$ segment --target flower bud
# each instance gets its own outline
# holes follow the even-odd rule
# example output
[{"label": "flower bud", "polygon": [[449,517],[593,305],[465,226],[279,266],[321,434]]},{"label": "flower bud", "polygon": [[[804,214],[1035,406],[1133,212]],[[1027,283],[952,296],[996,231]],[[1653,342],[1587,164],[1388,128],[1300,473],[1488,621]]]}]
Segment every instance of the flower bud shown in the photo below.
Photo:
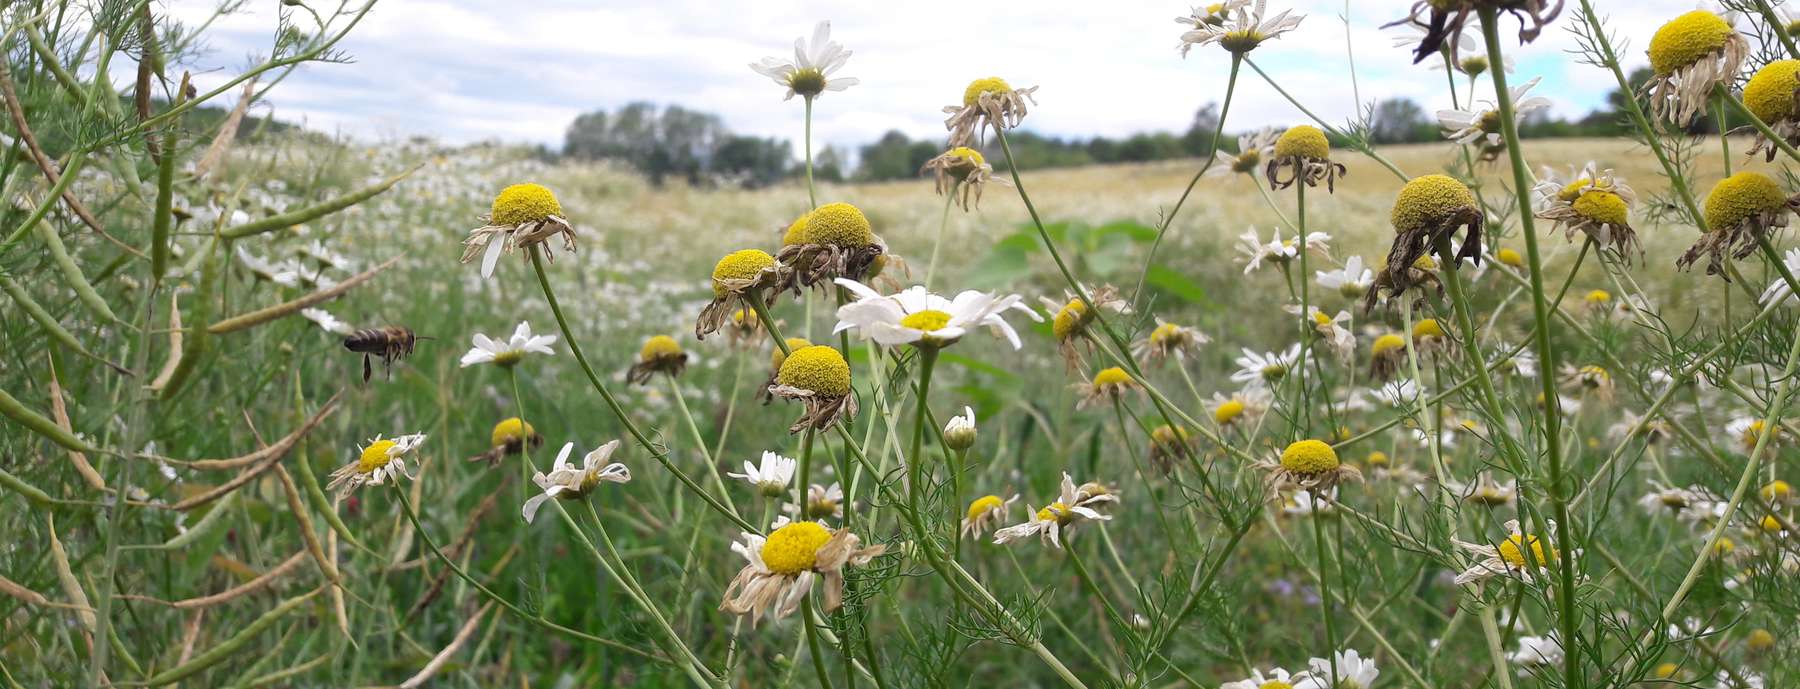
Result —
[{"label": "flower bud", "polygon": [[944,429],[944,443],[951,449],[958,452],[964,452],[973,446],[977,438],[977,432],[974,413],[971,407],[965,406],[964,414],[952,418],[946,425]]}]

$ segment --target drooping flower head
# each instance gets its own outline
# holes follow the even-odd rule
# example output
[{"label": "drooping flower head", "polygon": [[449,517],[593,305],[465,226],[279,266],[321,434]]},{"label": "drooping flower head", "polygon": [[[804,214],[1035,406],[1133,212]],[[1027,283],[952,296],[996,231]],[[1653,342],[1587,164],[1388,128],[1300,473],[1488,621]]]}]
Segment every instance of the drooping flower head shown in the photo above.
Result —
[{"label": "drooping flower head", "polygon": [[725,588],[720,610],[739,615],[750,615],[753,626],[766,613],[779,620],[794,612],[813,588],[815,579],[822,580],[824,589],[824,612],[831,612],[841,606],[844,567],[865,565],[885,551],[885,545],[862,547],[860,538],[845,529],[831,530],[815,521],[793,521],[774,529],[766,536],[749,533],[741,533],[741,542],[733,543],[732,550],[745,558],[746,564]]},{"label": "drooping flower head", "polygon": [[535,449],[543,445],[545,441],[544,437],[530,424],[517,417],[510,417],[499,422],[494,426],[490,434],[488,450],[478,455],[469,457],[467,462],[484,461],[493,466],[505,457],[519,454],[527,449]]},{"label": "drooping flower head", "polygon": [[880,260],[886,252],[886,244],[873,232],[871,223],[860,209],[849,203],[835,202],[820,206],[804,216],[806,222],[802,243],[784,246],[777,256],[780,263],[791,269],[790,283],[794,288],[817,286],[822,289],[830,287],[833,280],[839,278],[862,281],[879,272]]},{"label": "drooping flower head", "polygon": [[1553,221],[1565,230],[1565,236],[1571,239],[1577,231],[1583,232],[1604,248],[1610,248],[1628,264],[1632,254],[1642,254],[1635,231],[1629,223],[1630,208],[1636,199],[1634,190],[1610,169],[1599,170],[1594,162],[1590,162],[1565,177],[1546,167],[1534,188],[1536,217]]},{"label": "drooping flower head", "polygon": [[974,80],[966,87],[959,105],[944,106],[943,112],[949,115],[945,122],[946,129],[951,132],[949,142],[950,147],[968,146],[982,141],[985,131],[1016,128],[1028,112],[1028,103],[1035,105],[1034,93],[1038,87],[1034,86],[1015,90],[1006,80],[999,77],[987,77]]},{"label": "drooping flower head", "polygon": [[[1757,71],[1744,87],[1742,101],[1751,112],[1789,145],[1800,144],[1800,79],[1800,60],[1784,59],[1770,62]],[[1761,152],[1765,154],[1765,161],[1772,162],[1780,147],[1768,140],[1759,130],[1755,144],[1750,151],[1751,155]]]},{"label": "drooping flower head", "polygon": [[647,384],[655,373],[665,373],[674,377],[679,377],[685,369],[688,360],[688,356],[677,341],[668,335],[656,335],[646,339],[641,348],[636,360],[627,372],[627,381],[637,384]]},{"label": "drooping flower head", "polygon": [[983,190],[988,183],[994,180],[993,168],[978,150],[965,146],[956,146],[927,161],[920,171],[921,175],[928,171],[934,173],[937,194],[961,195],[956,200],[965,211],[970,210],[972,203],[977,206]]},{"label": "drooping flower head", "polygon": [[744,249],[727,254],[716,263],[711,275],[712,288],[714,297],[702,310],[696,321],[695,334],[697,339],[701,339],[721,328],[734,313],[751,310],[752,304],[747,297],[752,294],[765,297],[781,286],[791,273],[791,269],[766,252],[755,249]]},{"label": "drooping flower head", "polygon": [[1708,107],[1711,93],[1716,85],[1731,83],[1749,50],[1748,42],[1738,33],[1728,20],[1708,10],[1697,9],[1678,16],[1659,28],[1649,43],[1648,54],[1654,74],[1645,86],[1652,113],[1683,128]]},{"label": "drooping flower head", "polygon": [[[1497,544],[1478,544],[1455,540],[1455,544],[1468,552],[1476,561],[1456,578],[1455,583],[1459,585],[1483,581],[1497,576],[1512,576],[1529,583],[1536,577],[1551,576],[1550,566],[1564,555],[1556,549],[1548,546],[1541,535],[1523,532],[1518,520],[1510,520],[1504,524],[1509,535]],[[1552,532],[1557,528],[1554,521],[1546,520]]]},{"label": "drooping flower head", "polygon": [[528,499],[522,507],[522,516],[530,524],[539,508],[550,499],[576,500],[587,496],[602,482],[623,483],[631,481],[629,469],[623,463],[607,462],[620,445],[620,441],[613,440],[586,454],[580,467],[572,465],[568,460],[574,446],[573,442],[567,443],[562,447],[549,473],[536,472],[532,480],[543,492]]},{"label": "drooping flower head", "polygon": [[1789,196],[1776,181],[1763,174],[1751,171],[1741,171],[1720,181],[1708,195],[1703,213],[1707,226],[1703,235],[1677,262],[1678,268],[1687,269],[1704,254],[1708,259],[1707,274],[1724,276],[1724,262],[1726,258],[1741,259],[1756,251],[1759,239],[1766,239],[1772,231],[1787,226],[1789,213],[1800,207],[1800,196]]},{"label": "drooping flower head", "polygon": [[756,63],[750,64],[750,68],[788,89],[784,100],[800,95],[809,101],[826,91],[842,91],[860,82],[855,77],[833,77],[834,73],[846,63],[853,52],[830,40],[830,21],[819,21],[809,41],[804,37],[796,38],[793,61],[777,57],[766,57]]},{"label": "drooping flower head", "polygon": [[[1090,327],[1098,316],[1087,301],[1066,290],[1061,300],[1039,297],[1045,313],[1050,316],[1052,334],[1069,370],[1073,371],[1081,359],[1081,345],[1087,342]],[[1129,303],[1119,295],[1117,289],[1110,285],[1102,285],[1098,287],[1083,287],[1088,294],[1100,308],[1117,313],[1129,313],[1131,309]]]},{"label": "drooping flower head", "polygon": [[500,254],[544,244],[546,256],[554,260],[547,243],[550,238],[561,234],[565,250],[574,252],[576,233],[566,218],[561,204],[550,189],[534,183],[523,183],[506,187],[493,200],[490,213],[482,220],[487,224],[472,231],[464,243],[465,249],[460,262],[469,263],[478,255],[482,257],[482,276],[491,277]]},{"label": "drooping flower head", "polygon": [[1141,390],[1141,385],[1120,367],[1110,367],[1098,371],[1089,382],[1075,384],[1080,397],[1076,409],[1082,409],[1105,403],[1117,402],[1126,394]]},{"label": "drooping flower head", "polygon": [[1013,504],[1020,498],[1016,493],[1004,499],[997,495],[985,495],[975,499],[968,505],[965,516],[960,525],[960,533],[965,536],[974,535],[978,536],[987,534],[993,529],[994,525],[1005,520]]},{"label": "drooping flower head", "polygon": [[1206,335],[1193,328],[1165,321],[1158,317],[1156,321],[1157,325],[1145,338],[1133,343],[1133,354],[1152,366],[1157,366],[1168,360],[1173,359],[1179,364],[1210,340]]},{"label": "drooping flower head", "polygon": [[1334,191],[1336,178],[1346,174],[1345,165],[1330,161],[1330,143],[1323,131],[1310,125],[1297,125],[1285,131],[1275,142],[1271,157],[1265,167],[1265,176],[1273,189],[1284,189],[1297,182],[1316,187],[1319,181],[1325,181],[1329,191]]},{"label": "drooping flower head", "polygon": [[1191,458],[1197,450],[1197,446],[1190,432],[1185,427],[1165,425],[1159,426],[1152,431],[1149,452],[1150,463],[1166,474],[1172,472],[1177,461]]},{"label": "drooping flower head", "polygon": [[1371,345],[1371,358],[1370,373],[1373,378],[1380,381],[1386,381],[1392,378],[1406,359],[1406,339],[1399,333],[1386,333],[1376,338]]},{"label": "drooping flower head", "polygon": [[1408,15],[1383,27],[1409,26],[1419,30],[1422,35],[1413,51],[1415,63],[1440,54],[1446,44],[1456,46],[1462,42],[1464,31],[1471,28],[1479,35],[1478,8],[1494,7],[1499,11],[1513,15],[1520,23],[1519,40],[1522,44],[1534,41],[1544,27],[1554,20],[1562,8],[1563,0],[1415,0]]},{"label": "drooping flower head", "polygon": [[1275,488],[1330,489],[1343,480],[1361,480],[1361,472],[1355,466],[1343,463],[1331,445],[1321,440],[1307,439],[1291,443],[1272,461],[1265,460],[1260,465],[1268,475],[1270,485]]},{"label": "drooping flower head", "polygon": [[1452,260],[1468,259],[1478,263],[1482,260],[1481,235],[1484,218],[1474,195],[1466,185],[1452,177],[1439,174],[1429,174],[1417,177],[1407,183],[1397,195],[1390,217],[1396,235],[1387,258],[1387,264],[1376,277],[1373,287],[1364,298],[1364,311],[1372,308],[1383,290],[1397,297],[1413,287],[1419,278],[1414,271],[1415,264],[1440,246],[1448,250],[1458,229],[1466,232],[1460,247]]},{"label": "drooping flower head", "polygon": [[856,397],[851,387],[851,372],[847,361],[835,348],[823,345],[813,345],[792,351],[782,362],[778,370],[775,383],[768,388],[771,395],[791,400],[802,400],[806,411],[790,428],[790,433],[797,433],[808,427],[819,430],[826,429],[845,416],[854,417],[857,409]]}]

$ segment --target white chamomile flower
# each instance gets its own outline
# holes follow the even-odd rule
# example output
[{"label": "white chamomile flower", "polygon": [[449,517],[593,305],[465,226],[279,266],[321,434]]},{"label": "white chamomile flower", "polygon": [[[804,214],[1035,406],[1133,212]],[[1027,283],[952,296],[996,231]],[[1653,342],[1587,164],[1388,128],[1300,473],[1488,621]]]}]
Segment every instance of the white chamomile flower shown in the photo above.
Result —
[{"label": "white chamomile flower", "polygon": [[543,503],[553,498],[564,499],[578,499],[587,495],[602,482],[626,483],[631,479],[629,469],[621,463],[607,461],[620,445],[620,441],[613,440],[586,454],[580,467],[573,466],[568,461],[574,447],[574,442],[567,443],[561,448],[550,473],[536,472],[532,480],[543,492],[528,499],[523,506],[522,515],[528,523],[533,522],[536,513]]},{"label": "white chamomile flower", "polygon": [[788,487],[794,476],[797,464],[796,460],[768,451],[763,451],[759,465],[745,460],[743,473],[727,473],[727,476],[745,481],[755,487],[765,497],[777,498],[786,494]]},{"label": "white chamomile flower", "polygon": [[[1539,577],[1548,577],[1551,573],[1550,566],[1563,556],[1555,548],[1547,547],[1540,535],[1523,533],[1517,519],[1506,521],[1505,526],[1509,535],[1497,544],[1476,544],[1453,539],[1453,543],[1476,559],[1474,564],[1456,577],[1455,582],[1458,586],[1482,581],[1499,576],[1512,576],[1528,583]],[[1545,520],[1551,531],[1555,531],[1556,525],[1553,520]]]},{"label": "white chamomile flower", "polygon": [[472,337],[473,348],[461,357],[461,368],[479,364],[491,363],[504,367],[510,367],[517,364],[529,353],[552,355],[556,352],[550,347],[558,340],[556,335],[534,335],[528,323],[521,321],[508,341],[494,340],[479,332]]},{"label": "white chamomile flower", "polygon": [[1273,668],[1266,674],[1260,669],[1251,667],[1251,676],[1242,680],[1222,684],[1219,689],[1263,689],[1268,686],[1277,689],[1284,687],[1293,687],[1295,682],[1302,681],[1306,676],[1305,671],[1293,676],[1283,668]]},{"label": "white chamomile flower", "polygon": [[1246,347],[1242,349],[1243,356],[1237,357],[1235,362],[1239,368],[1229,376],[1233,382],[1250,386],[1269,386],[1279,381],[1300,364],[1301,350],[1299,343],[1295,343],[1281,353],[1269,352],[1259,353]]},{"label": "white chamomile flower", "polygon": [[909,344],[928,347],[940,347],[955,343],[973,327],[986,326],[995,334],[1004,338],[1017,350],[1023,345],[1017,333],[1001,316],[1008,310],[1017,310],[1035,321],[1041,321],[1041,317],[1024,303],[1019,295],[1000,296],[973,290],[961,292],[952,300],[931,293],[919,285],[886,297],[858,281],[839,278],[834,282],[858,296],[857,301],[838,307],[835,333],[854,328],[864,337],[885,346]]},{"label": "white chamomile flower", "polygon": [[1346,649],[1335,653],[1335,679],[1333,675],[1334,663],[1332,659],[1320,658],[1310,658],[1308,676],[1294,684],[1294,689],[1370,689],[1380,673],[1372,658],[1363,658],[1355,649]]},{"label": "white chamomile flower", "polygon": [[1065,471],[1062,478],[1058,499],[1035,512],[1030,520],[1024,523],[999,529],[994,532],[994,544],[1007,544],[1037,535],[1045,543],[1060,548],[1067,538],[1066,531],[1085,521],[1104,521],[1113,518],[1095,509],[1118,502],[1117,495],[1092,483],[1077,487]]},{"label": "white chamomile flower", "polygon": [[813,588],[815,580],[822,580],[824,591],[823,612],[829,613],[841,606],[844,567],[864,565],[885,551],[885,544],[862,548],[860,538],[845,529],[831,530],[814,520],[785,523],[772,529],[767,536],[743,532],[741,542],[733,543],[731,549],[745,558],[746,564],[727,586],[719,609],[737,615],[750,615],[753,626],[765,612],[778,619],[793,613]]},{"label": "white chamomile flower", "polygon": [[[1460,144],[1477,144],[1483,148],[1482,159],[1491,159],[1505,150],[1498,106],[1490,103],[1484,103],[1486,107],[1479,110],[1465,110],[1447,109],[1438,111],[1437,118],[1446,138]],[[1514,108],[1514,123],[1522,123],[1534,112],[1549,108],[1552,104],[1549,99],[1539,96],[1527,97],[1527,93],[1539,83],[1541,76],[1512,89],[1510,93]]]},{"label": "white chamomile flower", "polygon": [[1322,287],[1337,291],[1346,298],[1361,298],[1373,282],[1373,272],[1364,265],[1363,259],[1359,256],[1350,256],[1345,262],[1342,268],[1328,271],[1315,271],[1316,282]]},{"label": "white chamomile flower", "polygon": [[1201,14],[1198,10],[1190,20],[1193,28],[1181,34],[1178,48],[1184,58],[1192,47],[1216,44],[1235,55],[1243,55],[1253,50],[1264,41],[1275,38],[1298,27],[1305,15],[1291,16],[1291,9],[1265,19],[1266,0],[1255,0],[1253,7],[1249,2],[1238,2],[1234,13],[1229,15],[1222,10],[1216,15],[1223,18],[1213,22],[1214,13]]},{"label": "white chamomile flower", "polygon": [[337,318],[332,314],[322,309],[314,308],[306,308],[301,310],[301,315],[316,324],[328,333],[339,335],[350,335],[354,330],[349,324]]},{"label": "white chamomile flower", "polygon": [[1019,494],[1015,494],[1003,499],[997,495],[987,495],[974,499],[969,505],[960,527],[960,533],[965,536],[970,535],[984,535],[997,523],[1005,519],[1014,503],[1019,500]]},{"label": "white chamomile flower", "polygon": [[1329,234],[1321,232],[1313,232],[1306,235],[1303,242],[1298,237],[1284,240],[1279,227],[1274,230],[1270,241],[1263,243],[1253,226],[1239,236],[1238,250],[1246,262],[1244,273],[1249,274],[1262,267],[1265,262],[1282,265],[1296,258],[1304,242],[1304,248],[1324,256],[1328,248]]},{"label": "white chamomile flower", "polygon": [[798,95],[809,100],[826,91],[842,91],[860,82],[855,77],[833,77],[832,75],[846,63],[853,52],[830,40],[830,21],[817,23],[809,42],[805,37],[795,39],[793,60],[770,56],[751,64],[749,68],[788,88],[784,101]]},{"label": "white chamomile flower", "polygon": [[378,436],[359,449],[359,455],[357,460],[334,471],[328,486],[340,498],[346,497],[356,489],[364,485],[380,485],[390,480],[396,481],[401,477],[412,478],[405,465],[405,457],[413,452],[426,438],[426,434],[410,434],[386,440]]},{"label": "white chamomile flower", "polygon": [[1508,656],[1510,663],[1516,666],[1516,674],[1521,677],[1528,677],[1533,670],[1559,665],[1563,662],[1564,652],[1554,633],[1543,636],[1521,636],[1518,640],[1519,648]]}]

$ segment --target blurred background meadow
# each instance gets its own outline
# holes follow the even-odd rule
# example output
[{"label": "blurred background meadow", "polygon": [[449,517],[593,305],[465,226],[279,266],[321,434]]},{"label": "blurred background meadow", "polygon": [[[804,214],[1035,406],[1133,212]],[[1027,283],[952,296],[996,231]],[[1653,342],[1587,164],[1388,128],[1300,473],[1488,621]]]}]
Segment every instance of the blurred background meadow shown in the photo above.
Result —
[{"label": "blurred background meadow", "polygon": [[[914,420],[916,353],[846,340],[861,413],[820,440],[811,483],[843,486],[842,513],[825,517],[887,552],[850,570],[843,608],[756,622],[720,610],[724,589],[743,566],[740,532],[653,457],[658,452],[746,519],[781,507],[732,473],[769,451],[799,457],[798,404],[756,398],[773,376],[771,338],[694,337],[720,256],[737,249],[780,250],[786,230],[811,209],[800,103],[742,64],[775,53],[835,8],[785,8],[745,23],[765,36],[719,40],[701,20],[682,74],[747,84],[686,102],[655,89],[584,105],[558,90],[519,97],[529,135],[442,109],[461,86],[411,102],[417,83],[369,98],[389,60],[417,69],[423,55],[379,46],[416,15],[425,41],[461,34],[466,8],[430,3],[233,5],[43,1],[2,3],[5,95],[0,322],[0,526],[0,680],[5,686],[884,687],[1188,686],[1293,689],[1273,674],[1352,648],[1380,669],[1379,679],[1324,679],[1320,687],[1794,686],[1800,604],[1787,488],[1796,451],[1776,432],[1765,456],[1746,424],[1782,410],[1794,314],[1756,303],[1779,272],[1753,255],[1736,283],[1674,266],[1698,236],[1669,183],[1706,191],[1730,172],[1759,171],[1794,189],[1788,159],[1745,158],[1755,138],[1737,113],[1659,129],[1677,174],[1651,154],[1617,85],[1577,78],[1564,26],[1586,20],[1574,5],[1522,56],[1514,84],[1545,73],[1555,106],[1520,122],[1522,159],[1560,172],[1592,161],[1637,187],[1631,218],[1645,254],[1623,270],[1538,222],[1539,272],[1565,314],[1549,332],[1564,365],[1605,365],[1606,384],[1564,386],[1563,435],[1543,441],[1541,370],[1494,374],[1504,414],[1482,407],[1464,378],[1486,372],[1448,347],[1421,357],[1426,404],[1395,403],[1369,371],[1373,340],[1428,315],[1502,362],[1533,333],[1528,266],[1495,260],[1502,249],[1526,253],[1509,160],[1446,141],[1435,110],[1494,99],[1488,78],[1411,66],[1380,25],[1405,16],[1406,7],[1308,6],[1307,31],[1265,44],[1268,74],[1325,115],[1343,177],[1306,192],[1305,229],[1330,235],[1309,271],[1384,265],[1400,171],[1451,174],[1483,193],[1487,262],[1462,269],[1481,332],[1460,332],[1441,294],[1407,313],[1313,283],[1307,304],[1346,317],[1354,351],[1339,360],[1317,350],[1297,393],[1240,358],[1296,345],[1295,286],[1316,279],[1290,259],[1250,271],[1240,235],[1294,237],[1294,191],[1270,190],[1261,170],[1206,176],[1173,208],[1209,156],[1244,154],[1237,135],[1311,121],[1247,69],[1226,111],[1223,51],[1174,52],[1186,5],[1116,8],[1088,55],[1129,72],[1136,54],[1102,54],[1107,45],[1153,43],[1156,80],[1106,107],[1158,113],[1083,126],[1057,104],[1103,119],[1047,57],[954,40],[955,62],[919,62],[933,99],[883,105],[844,96],[881,94],[894,57],[859,62],[898,42],[838,16],[860,84],[814,102],[811,196],[858,206],[895,261],[868,281],[884,294],[930,279],[933,291],[1019,294],[1041,319],[1009,314],[1023,348],[976,330],[940,355],[930,387],[928,429],[971,412],[979,435],[966,454],[928,445],[929,483],[911,503],[895,504]],[[1071,297],[1046,240],[1085,286],[1117,285],[1136,308],[1109,317],[1134,342],[1172,321],[1211,340],[1135,379],[1156,392],[1079,405],[1106,356],[1090,350],[1066,365],[1051,321]],[[1006,67],[1035,74],[1044,101],[1008,139],[978,147],[995,173],[971,209],[950,206],[921,167],[942,152],[939,106],[958,103],[966,81]],[[1555,592],[1541,580],[1468,588],[1451,580],[1469,564],[1453,541],[1505,542],[1507,521],[1548,512],[1550,484],[1582,496],[1551,557],[1579,559],[1579,590]],[[502,256],[491,279],[458,257],[502,189],[525,182],[553,190],[578,244],[535,270],[527,249]],[[1121,500],[1063,548],[952,535],[973,497],[1021,495],[999,524],[1023,523],[1056,499],[1063,475],[1102,483]],[[531,474],[572,441],[576,457],[617,438],[631,482],[594,488],[573,521],[520,518]],[[1305,438],[1322,438],[1363,475],[1323,508],[1267,481],[1253,463]],[[375,438],[425,434],[400,481],[337,495],[327,483]],[[1637,87],[1653,76],[1641,57],[1654,27],[1688,8],[1603,3],[1633,46],[1621,76]],[[835,345],[836,295],[823,291],[772,305],[783,334]],[[458,363],[477,332],[502,340],[521,324],[558,340],[512,368]],[[1198,436],[1171,474],[1149,466],[1161,418],[1155,399],[1177,410]],[[419,337],[409,355],[365,368],[345,336],[400,325]],[[626,373],[658,334],[680,344],[686,371],[635,384]],[[1503,459],[1503,434],[1566,448],[1561,475]],[[942,582],[925,550],[944,549],[998,601],[989,609]],[[605,8],[671,42],[670,19],[718,8]],[[1357,91],[1306,87],[1319,71],[1349,78],[1344,38],[1367,59]],[[498,423],[522,416],[543,442],[508,454]],[[507,8],[537,38],[571,7]],[[1752,505],[1719,516],[1752,455]],[[1667,376],[1693,363],[1708,378],[1658,400]],[[1687,436],[1638,425],[1652,404]],[[1556,635],[1573,608],[1582,637],[1566,651]],[[1232,399],[1250,402],[1253,424],[1220,413]],[[930,538],[892,516],[932,515]],[[569,348],[573,337],[599,377],[592,385]],[[1747,35],[1786,30],[1747,14]],[[851,438],[887,474],[854,462]],[[545,294],[554,292],[569,322],[561,329]]]}]

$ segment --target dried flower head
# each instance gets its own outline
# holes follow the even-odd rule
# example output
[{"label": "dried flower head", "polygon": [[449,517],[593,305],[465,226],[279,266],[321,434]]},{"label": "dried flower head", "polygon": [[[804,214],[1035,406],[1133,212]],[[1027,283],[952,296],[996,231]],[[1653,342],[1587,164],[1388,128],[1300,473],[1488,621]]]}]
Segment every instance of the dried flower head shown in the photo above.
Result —
[{"label": "dried flower head", "polygon": [[1077,409],[1084,409],[1098,404],[1118,402],[1125,394],[1141,391],[1141,385],[1120,367],[1110,367],[1098,371],[1089,382],[1074,384],[1080,398],[1077,403]]},{"label": "dried flower head", "polygon": [[987,77],[974,80],[965,89],[960,105],[945,106],[943,112],[949,115],[945,122],[946,129],[951,132],[948,143],[952,147],[967,146],[974,142],[982,142],[985,131],[1015,128],[1028,112],[1028,103],[1035,105],[1034,93],[1038,87],[1034,86],[1016,90],[1005,80],[999,77]]},{"label": "dried flower head", "polygon": [[711,276],[714,297],[702,310],[696,321],[695,334],[698,340],[720,329],[736,313],[751,310],[752,303],[745,297],[750,294],[767,295],[783,285],[791,274],[791,269],[766,252],[756,249],[744,249],[727,254],[717,262]]},{"label": "dried flower head", "polygon": [[627,372],[627,381],[637,384],[647,384],[655,373],[664,373],[678,378],[684,371],[689,357],[675,339],[667,335],[656,335],[646,339],[641,348],[636,360]]},{"label": "dried flower head", "polygon": [[1461,246],[1452,260],[1469,259],[1479,264],[1481,258],[1481,234],[1484,218],[1473,193],[1461,182],[1446,175],[1430,174],[1417,177],[1407,183],[1398,194],[1390,216],[1396,235],[1387,258],[1387,264],[1376,277],[1373,287],[1364,298],[1364,311],[1372,308],[1383,290],[1397,297],[1420,281],[1415,273],[1415,264],[1440,245],[1447,248],[1458,230],[1467,230]]},{"label": "dried flower head", "polygon": [[[1611,248],[1628,264],[1632,254],[1643,254],[1636,233],[1629,223],[1630,208],[1636,201],[1635,191],[1610,169],[1598,169],[1594,162],[1590,161],[1580,168],[1563,177],[1547,167],[1543,170],[1535,187],[1535,217],[1552,221],[1565,230],[1565,235],[1571,240],[1577,231],[1583,232],[1603,248]],[[1522,263],[1514,251],[1514,259]]]},{"label": "dried flower head", "polygon": [[1708,257],[1707,274],[1726,278],[1723,264],[1727,256],[1734,260],[1743,258],[1757,250],[1759,240],[1766,240],[1771,231],[1787,226],[1789,214],[1800,207],[1800,196],[1788,196],[1776,181],[1758,172],[1741,171],[1718,182],[1708,195],[1704,210],[1704,217],[1707,227],[1703,235],[1677,262],[1678,267],[1685,270],[1704,254]]},{"label": "dried flower head", "polygon": [[937,194],[950,194],[965,211],[970,210],[972,205],[978,205],[984,187],[995,179],[992,166],[978,150],[965,146],[956,146],[927,161],[921,169],[921,175],[927,171],[934,173]]},{"label": "dried flower head", "polygon": [[1654,75],[1644,86],[1653,114],[1683,128],[1708,107],[1714,86],[1732,82],[1749,50],[1749,45],[1728,20],[1708,10],[1697,9],[1681,15],[1659,28],[1649,43],[1648,54]]},{"label": "dried flower head", "polygon": [[1464,30],[1472,27],[1479,33],[1478,8],[1493,7],[1501,12],[1511,14],[1520,21],[1519,42],[1524,43],[1534,41],[1541,31],[1559,14],[1563,4],[1562,0],[1415,0],[1408,15],[1383,27],[1408,26],[1421,31],[1421,37],[1413,51],[1415,63],[1439,54],[1447,46],[1457,46],[1462,42]]},{"label": "dried flower head", "polygon": [[719,609],[737,615],[749,615],[754,626],[766,612],[778,620],[793,613],[813,588],[815,579],[822,579],[824,588],[824,612],[834,611],[842,604],[843,567],[865,565],[885,551],[885,545],[862,547],[860,538],[845,529],[830,530],[818,522],[796,521],[780,526],[765,536],[749,533],[741,534],[742,542],[732,544],[732,550],[746,558],[746,564],[727,586]]},{"label": "dried flower head", "polygon": [[997,523],[1005,520],[1013,505],[1020,498],[1016,493],[1004,499],[997,495],[987,495],[974,499],[968,506],[960,527],[960,534],[964,536],[975,535],[984,535],[990,532]]},{"label": "dried flower head", "polygon": [[545,243],[547,256],[554,261],[554,254],[548,250],[547,240],[561,234],[565,250],[574,252],[576,233],[565,217],[563,208],[552,191],[541,185],[524,182],[506,187],[493,199],[490,214],[482,219],[485,224],[473,230],[465,241],[461,263],[469,263],[478,255],[482,257],[482,276],[491,277],[500,254]]},{"label": "dried flower head", "polygon": [[1376,338],[1371,345],[1371,356],[1370,373],[1373,378],[1380,381],[1386,381],[1392,378],[1406,359],[1406,339],[1399,333],[1386,333]]},{"label": "dried flower head", "polygon": [[[1285,131],[1275,142],[1271,156],[1265,167],[1265,176],[1273,189],[1285,189],[1297,182],[1316,187],[1319,181],[1325,181],[1329,191],[1334,191],[1336,178],[1346,174],[1346,166],[1330,161],[1330,143],[1323,131],[1309,125],[1297,125]],[[1288,173],[1284,179],[1282,172]]]},{"label": "dried flower head", "polygon": [[1135,356],[1145,360],[1150,366],[1157,366],[1172,358],[1178,365],[1209,341],[1208,337],[1196,329],[1165,321],[1158,317],[1156,321],[1157,325],[1144,339],[1134,342],[1132,349]]},{"label": "dried flower head", "polygon": [[517,417],[510,417],[499,422],[494,426],[490,434],[489,450],[468,458],[469,462],[486,461],[490,467],[495,465],[505,457],[519,454],[527,449],[535,449],[542,446],[545,441],[544,437],[530,424]]},{"label": "dried flower head", "polygon": [[[1800,83],[1800,60],[1784,59],[1770,62],[1757,71],[1744,87],[1742,101],[1749,110],[1788,145],[1800,144]],[[1772,161],[1780,148],[1767,139],[1759,130],[1750,154],[1763,153],[1766,161]]]},{"label": "dried flower head", "polygon": [[1267,474],[1270,486],[1274,488],[1329,489],[1346,480],[1361,481],[1361,471],[1354,466],[1342,463],[1331,445],[1321,440],[1307,439],[1291,443],[1272,460],[1264,460],[1257,465]]},{"label": "dried flower head", "polygon": [[830,288],[834,279],[841,278],[864,281],[879,272],[879,263],[886,251],[886,244],[873,233],[871,223],[860,209],[850,203],[836,202],[820,206],[804,216],[806,222],[802,243],[783,246],[777,257],[780,263],[792,270],[783,286]]},{"label": "dried flower head", "polygon": [[386,440],[378,436],[360,448],[357,460],[332,472],[328,487],[339,499],[347,497],[358,488],[364,485],[380,485],[390,480],[396,481],[401,477],[412,478],[405,465],[405,458],[414,452],[426,438],[426,434],[410,434]]},{"label": "dried flower head", "polygon": [[857,409],[856,397],[851,387],[851,371],[845,358],[833,346],[813,345],[794,350],[784,358],[777,371],[775,383],[768,388],[770,395],[791,400],[801,400],[805,407],[804,413],[789,429],[792,434],[807,428],[823,430],[845,417],[854,417]]}]

